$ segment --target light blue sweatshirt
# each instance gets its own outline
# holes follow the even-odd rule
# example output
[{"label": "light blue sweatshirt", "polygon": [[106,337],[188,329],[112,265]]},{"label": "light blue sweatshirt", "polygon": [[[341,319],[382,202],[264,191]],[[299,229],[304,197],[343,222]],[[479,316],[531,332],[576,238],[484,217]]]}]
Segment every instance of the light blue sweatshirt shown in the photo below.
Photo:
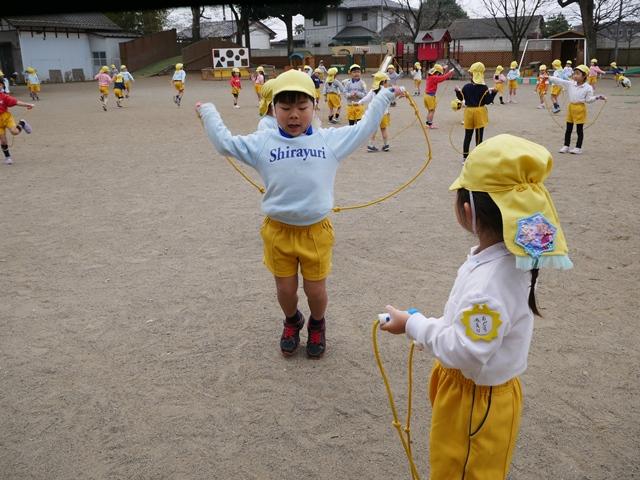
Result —
[{"label": "light blue sweatshirt", "polygon": [[221,154],[232,156],[255,169],[263,180],[266,190],[262,202],[262,210],[265,215],[287,224],[301,226],[317,223],[329,214],[334,205],[334,185],[336,173],[340,162],[364,143],[377,128],[386,109],[394,97],[393,91],[383,88],[369,106],[362,120],[355,125],[338,128],[319,129],[310,134],[287,138],[279,128],[260,130],[248,135],[233,136],[224,124],[214,105],[210,103],[203,104],[199,111],[206,131],[212,143]]},{"label": "light blue sweatshirt", "polygon": [[278,128],[277,120],[273,116],[269,115],[264,115],[259,121],[258,123],[257,130],[273,129],[277,130]]}]

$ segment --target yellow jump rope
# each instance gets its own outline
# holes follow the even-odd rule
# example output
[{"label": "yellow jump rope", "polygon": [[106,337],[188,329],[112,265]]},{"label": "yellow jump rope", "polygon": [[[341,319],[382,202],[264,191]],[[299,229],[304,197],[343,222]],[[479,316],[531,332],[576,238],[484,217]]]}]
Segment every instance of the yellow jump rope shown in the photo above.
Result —
[{"label": "yellow jump rope", "polygon": [[[557,115],[553,113],[551,108],[549,106],[548,100],[546,95],[544,95],[544,103],[545,109],[549,114],[557,126],[563,129],[565,128],[565,125],[559,122]],[[594,124],[595,124],[604,109],[607,102],[608,101],[604,100],[602,105],[598,111],[594,119],[589,123],[584,125],[583,129],[585,130]],[[564,90],[562,90],[558,95],[558,99],[563,94]]]}]

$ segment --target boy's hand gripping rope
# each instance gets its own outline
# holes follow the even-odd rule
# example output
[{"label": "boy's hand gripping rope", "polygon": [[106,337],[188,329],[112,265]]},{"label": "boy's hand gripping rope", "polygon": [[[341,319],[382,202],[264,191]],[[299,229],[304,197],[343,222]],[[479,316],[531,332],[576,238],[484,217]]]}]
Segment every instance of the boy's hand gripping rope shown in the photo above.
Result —
[{"label": "boy's hand gripping rope", "polygon": [[[423,173],[430,163],[432,159],[432,148],[426,128],[422,121],[419,109],[414,100],[410,97],[405,97],[413,108],[416,119],[420,125],[426,141],[428,148],[425,160],[421,167],[414,176],[391,192],[377,199],[360,204],[345,206],[336,206],[331,210],[338,212],[345,210],[349,210],[367,207],[382,202],[404,190],[410,185]],[[225,158],[234,169],[248,182],[263,194],[267,191],[263,186],[253,180],[231,157],[225,155]],[[396,136],[412,126],[415,120],[399,131]],[[202,119],[198,116],[202,124]]]},{"label": "boy's hand gripping rope", "polygon": [[386,372],[382,364],[377,341],[377,331],[381,321],[377,320],[373,323],[372,338],[374,352],[377,364],[384,382],[389,402],[393,417],[392,425],[395,427],[408,460],[411,474],[411,480],[420,480],[420,478],[415,464],[411,448],[411,435],[410,428],[412,401],[412,385],[413,381],[412,376],[413,356],[415,348],[415,342],[411,343],[408,359],[408,385],[407,416],[404,428],[399,421],[394,399]]},{"label": "boy's hand gripping rope", "polygon": [[[549,106],[547,98],[545,94],[544,98],[544,102],[545,108],[557,126],[564,129],[565,125],[559,122],[556,115],[554,114]],[[595,117],[590,123],[584,125],[583,129],[587,129],[591,126],[597,121],[605,106],[608,101],[604,98],[603,103]]]}]

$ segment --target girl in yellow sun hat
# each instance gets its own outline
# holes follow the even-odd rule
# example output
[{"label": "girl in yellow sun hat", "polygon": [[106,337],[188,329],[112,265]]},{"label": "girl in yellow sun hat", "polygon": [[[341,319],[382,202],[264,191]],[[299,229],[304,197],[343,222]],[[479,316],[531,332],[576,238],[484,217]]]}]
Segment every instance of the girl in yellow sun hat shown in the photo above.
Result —
[{"label": "girl in yellow sun hat", "polygon": [[436,359],[431,373],[429,394],[432,410],[430,441],[430,479],[471,478],[481,480],[506,479],[519,430],[522,410],[522,391],[519,377],[526,369],[535,316],[540,315],[536,300],[536,282],[540,268],[568,269],[572,267],[561,225],[551,197],[543,183],[552,170],[552,157],[547,148],[522,138],[501,134],[487,140],[472,151],[450,190],[456,190],[455,211],[459,226],[478,237],[478,245],[473,247],[458,272],[442,316],[405,312],[387,305],[390,320],[380,328],[394,334],[406,333],[409,338],[432,352]]},{"label": "girl in yellow sun hat", "polygon": [[186,73],[184,67],[182,63],[177,63],[175,66],[175,70],[174,74],[172,78],[172,83],[177,93],[174,98],[174,103],[180,108],[182,98],[184,94],[186,78]]},{"label": "girl in yellow sun hat", "polygon": [[510,65],[510,69],[506,77],[508,81],[509,94],[509,98],[506,103],[518,103],[515,99],[517,91],[518,85],[518,80],[521,76],[517,61],[512,61]]},{"label": "girl in yellow sun hat", "polygon": [[[388,75],[384,72],[378,71],[374,76],[374,80],[372,85],[372,89],[357,103],[360,105],[367,104],[380,92],[381,88],[386,87],[389,79]],[[390,115],[389,108],[387,107],[379,125],[380,131],[384,142],[381,150],[385,152],[389,151],[390,147],[388,143],[388,128],[390,124]],[[377,152],[378,150],[374,143],[376,138],[376,132],[374,131],[367,146],[367,152]]]}]

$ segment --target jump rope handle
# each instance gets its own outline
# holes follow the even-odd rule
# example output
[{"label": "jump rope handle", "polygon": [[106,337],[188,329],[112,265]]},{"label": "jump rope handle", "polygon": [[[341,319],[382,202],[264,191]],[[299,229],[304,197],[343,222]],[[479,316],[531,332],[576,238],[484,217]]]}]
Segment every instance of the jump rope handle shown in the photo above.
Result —
[{"label": "jump rope handle", "polygon": [[[380,313],[382,314],[378,314],[378,319],[380,323],[380,325],[383,325],[387,323],[391,320],[390,314],[388,313]],[[410,315],[414,315],[413,314],[418,312],[418,310],[414,308],[411,308],[405,311]]]}]

